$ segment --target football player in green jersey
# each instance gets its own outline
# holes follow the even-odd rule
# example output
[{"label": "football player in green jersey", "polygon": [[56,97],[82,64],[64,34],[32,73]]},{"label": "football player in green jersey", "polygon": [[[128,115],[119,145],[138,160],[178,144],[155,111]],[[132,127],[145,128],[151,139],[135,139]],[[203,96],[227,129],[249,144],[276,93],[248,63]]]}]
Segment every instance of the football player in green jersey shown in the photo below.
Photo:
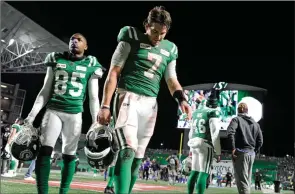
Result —
[{"label": "football player in green jersey", "polygon": [[196,189],[198,194],[203,194],[206,188],[206,184],[207,178],[209,174],[213,158],[214,148],[217,156],[217,162],[221,161],[220,160],[221,149],[220,142],[219,134],[220,124],[220,112],[217,108],[218,106],[218,102],[216,96],[216,92],[212,90],[211,94],[206,102],[206,106],[193,112],[192,119],[192,123],[189,135],[189,140],[188,145],[191,149],[192,153],[192,170],[188,182],[188,193],[191,194],[194,192],[195,183],[196,185]]},{"label": "football player in green jersey", "polygon": [[32,124],[40,110],[47,104],[46,111],[41,124],[41,135],[40,140],[42,145],[36,161],[36,169],[35,167],[37,189],[39,194],[48,194],[48,183],[50,171],[50,157],[60,133],[62,134],[62,141],[63,167],[61,171],[61,180],[59,193],[64,194],[68,192],[75,170],[75,156],[79,139],[81,133],[83,105],[88,86],[90,111],[92,118],[92,122],[95,123],[99,109],[98,88],[98,79],[102,77],[102,67],[95,57],[91,56],[85,56],[84,53],[87,48],[87,43],[86,38],[82,35],[76,32],[71,38],[69,44],[69,51],[62,53],[52,53],[48,54],[45,60],[45,64],[47,67],[47,72],[45,77],[44,84],[36,99],[32,109],[25,121],[27,124]]},{"label": "football player in green jersey", "polygon": [[[23,119],[20,117],[16,119],[15,122],[11,127],[11,133],[8,139],[7,143],[5,147],[5,151],[9,153],[11,153],[10,148],[12,142],[17,133],[22,129]],[[9,168],[8,173],[5,173],[1,176],[6,177],[15,177],[16,175],[17,167],[20,161],[13,157],[12,153],[11,155],[12,157]]]},{"label": "football player in green jersey", "polygon": [[111,100],[117,86],[117,91],[114,100],[114,112],[113,116],[116,121],[116,134],[119,144],[120,150],[115,168],[115,193],[122,193],[126,194],[131,192],[138,176],[138,171],[147,146],[153,133],[157,115],[157,103],[156,98],[159,91],[161,78],[164,76],[171,94],[178,102],[183,112],[187,113],[190,119],[191,114],[191,110],[184,96],[183,90],[178,81],[175,69],[178,52],[177,46],[166,39],[164,39],[171,25],[171,18],[169,13],[162,7],[155,7],[150,12],[144,24],[146,32],[142,33],[139,29],[130,26],[126,26],[121,29],[118,38],[118,45],[112,57],[110,69],[105,83],[102,104],[98,119],[101,124],[108,124],[111,116],[110,107]]}]

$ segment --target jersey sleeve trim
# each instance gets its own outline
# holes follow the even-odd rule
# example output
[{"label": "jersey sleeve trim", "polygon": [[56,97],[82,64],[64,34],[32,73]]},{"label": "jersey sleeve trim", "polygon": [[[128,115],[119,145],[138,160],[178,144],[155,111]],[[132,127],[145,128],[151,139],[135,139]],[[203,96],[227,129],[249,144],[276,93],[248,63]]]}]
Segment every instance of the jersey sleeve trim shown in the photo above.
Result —
[{"label": "jersey sleeve trim", "polygon": [[127,26],[128,30],[129,38],[137,40],[139,40],[138,37],[137,33],[135,28],[133,27],[128,26],[128,28]]},{"label": "jersey sleeve trim", "polygon": [[55,54],[55,52],[51,52],[53,53],[48,54],[45,59],[44,63],[46,64],[44,65],[50,66],[55,63],[56,63]]},{"label": "jersey sleeve trim", "polygon": [[171,50],[171,53],[175,55],[178,55],[178,48],[177,47],[173,42],[173,46]]},{"label": "jersey sleeve trim", "polygon": [[90,56],[89,57],[90,61],[88,65],[88,67],[91,67],[95,65],[95,62],[94,57]]},{"label": "jersey sleeve trim", "polygon": [[93,75],[97,78],[101,78],[103,76],[103,72],[102,67],[98,61],[96,57],[92,56],[89,56],[90,61],[88,66],[91,67],[95,68]]},{"label": "jersey sleeve trim", "polygon": [[126,26],[121,29],[117,38],[118,42],[123,41],[130,41],[134,40],[138,41],[139,40],[137,31],[134,27],[128,26]]}]

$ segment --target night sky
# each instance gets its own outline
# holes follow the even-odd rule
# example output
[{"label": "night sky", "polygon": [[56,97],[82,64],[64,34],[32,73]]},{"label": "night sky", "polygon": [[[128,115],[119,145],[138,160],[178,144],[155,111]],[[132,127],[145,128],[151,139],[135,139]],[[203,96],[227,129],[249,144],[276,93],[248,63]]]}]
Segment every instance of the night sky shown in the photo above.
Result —
[{"label": "night sky", "polygon": [[[13,6],[57,37],[67,42],[73,33],[79,32],[85,35],[88,41],[89,49],[88,54],[96,56],[101,64],[108,69],[111,57],[117,45],[116,38],[121,28],[128,25],[137,27],[144,30],[142,23],[147,16],[150,9],[157,5],[163,5],[170,12],[173,21],[171,29],[166,38],[178,45],[179,53],[177,71],[180,82],[183,86],[221,81],[251,85],[268,89],[264,104],[264,117],[262,127],[264,135],[264,144],[262,152],[267,155],[283,156],[287,154],[293,155],[294,151],[294,2],[8,2]],[[180,131],[176,130],[177,115],[177,105],[171,97],[165,82],[162,80],[160,93],[158,97],[159,107],[158,118],[154,135],[149,145],[150,148],[159,148],[162,141],[165,148],[178,149],[179,145]],[[36,96],[43,84],[44,74],[2,74],[2,81],[9,83],[20,83],[21,88],[27,90],[27,94],[22,116],[25,118],[31,109]],[[88,101],[86,101],[85,108],[83,129],[84,133],[88,130],[90,123],[90,115],[88,107]],[[36,120],[36,125],[40,124],[44,109]],[[106,77],[106,73],[100,84],[101,92]]]}]

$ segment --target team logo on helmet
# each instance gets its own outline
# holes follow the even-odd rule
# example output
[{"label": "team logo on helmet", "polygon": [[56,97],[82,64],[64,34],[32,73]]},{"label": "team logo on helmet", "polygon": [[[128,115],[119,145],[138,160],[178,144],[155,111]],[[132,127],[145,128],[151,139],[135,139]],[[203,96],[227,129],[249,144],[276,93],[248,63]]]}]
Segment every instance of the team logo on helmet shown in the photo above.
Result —
[{"label": "team logo on helmet", "polygon": [[116,151],[114,151],[116,146],[115,145],[113,129],[107,126],[102,125],[98,124],[93,124],[90,129],[86,135],[86,140],[84,150],[86,156],[89,164],[92,167],[98,169],[102,169],[111,164],[115,158]]},{"label": "team logo on helmet", "polygon": [[17,160],[26,161],[30,161],[35,159],[36,158],[39,151],[40,146],[39,137],[39,130],[35,128],[31,125],[26,124],[22,126],[22,131],[18,132],[11,145],[11,153]]}]

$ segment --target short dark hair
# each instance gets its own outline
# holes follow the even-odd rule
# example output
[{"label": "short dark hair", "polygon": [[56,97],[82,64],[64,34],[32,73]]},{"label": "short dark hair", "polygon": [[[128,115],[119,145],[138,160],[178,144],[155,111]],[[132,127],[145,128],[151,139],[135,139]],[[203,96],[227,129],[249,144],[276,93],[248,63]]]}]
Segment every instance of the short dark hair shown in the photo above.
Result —
[{"label": "short dark hair", "polygon": [[79,33],[74,33],[70,38],[71,40],[74,35],[78,35],[84,38],[86,42],[87,45],[87,40],[85,36],[81,33],[77,32]]},{"label": "short dark hair", "polygon": [[161,6],[157,6],[150,10],[150,11],[148,16],[144,22],[144,27],[147,24],[158,23],[166,26],[168,30],[170,29],[172,22],[172,20],[169,12],[165,10],[165,7]]},{"label": "short dark hair", "polygon": [[248,113],[248,108],[247,104],[242,102],[242,104],[241,102],[238,106],[238,113]]}]

